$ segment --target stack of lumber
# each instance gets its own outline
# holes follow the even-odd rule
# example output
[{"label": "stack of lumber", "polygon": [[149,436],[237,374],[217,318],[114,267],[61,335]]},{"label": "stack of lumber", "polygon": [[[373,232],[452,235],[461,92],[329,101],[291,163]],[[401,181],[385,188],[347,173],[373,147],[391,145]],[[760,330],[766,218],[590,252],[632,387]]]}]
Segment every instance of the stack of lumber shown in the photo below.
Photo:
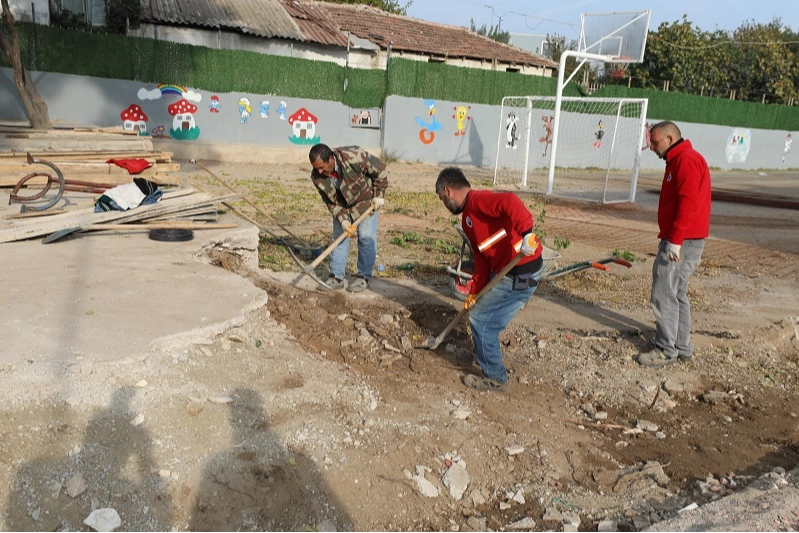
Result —
[{"label": "stack of lumber", "polygon": [[[142,206],[125,211],[114,211],[95,213],[93,208],[80,209],[54,215],[11,220],[12,226],[0,230],[0,243],[4,243],[41,237],[72,228],[78,228],[82,231],[90,231],[94,229],[120,229],[109,225],[118,226],[122,224],[128,225],[131,229],[146,229],[149,224],[160,223],[158,227],[164,227],[163,223],[171,221],[175,223],[175,227],[186,227],[184,222],[190,220],[205,220],[209,211],[216,213],[220,203],[229,202],[242,196],[237,194],[220,197],[214,197],[208,193],[199,192],[192,188],[178,188],[164,193],[161,201],[155,204]],[[193,225],[194,229],[221,227],[215,224]]]},{"label": "stack of lumber", "polygon": [[[179,178],[168,174],[180,170],[180,165],[172,162],[172,153],[153,150],[152,139],[116,128],[35,130],[15,127],[0,127],[0,187],[14,187],[23,177],[35,172],[48,174],[57,180],[54,170],[45,165],[27,163],[28,153],[36,160],[46,160],[59,168],[65,180],[73,180],[114,186],[130,182],[135,177],[142,177],[161,185],[178,185]],[[112,160],[144,159],[151,163],[150,167],[132,176],[125,168],[107,161]],[[26,182],[28,186],[42,185],[47,181],[47,177],[37,177]]]}]

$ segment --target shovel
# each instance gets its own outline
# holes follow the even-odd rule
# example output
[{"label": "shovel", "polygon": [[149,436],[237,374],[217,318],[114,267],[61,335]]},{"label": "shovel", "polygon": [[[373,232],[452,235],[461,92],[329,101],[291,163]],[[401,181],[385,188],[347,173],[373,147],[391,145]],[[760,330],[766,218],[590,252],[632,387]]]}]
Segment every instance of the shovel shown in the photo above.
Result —
[{"label": "shovel", "polygon": [[629,268],[633,265],[624,259],[616,257],[610,257],[597,261],[585,261],[572,264],[555,270],[550,272],[544,276],[544,279],[549,279],[571,273],[590,268],[594,268],[605,271],[610,271],[610,267],[606,265],[609,263],[616,263]]},{"label": "shovel", "polygon": [[[427,344],[420,346],[420,348],[426,348],[433,350],[437,348],[466,314],[470,311],[464,307],[450,322],[438,336],[434,338],[432,337],[427,340]],[[496,286],[520,260],[525,257],[523,253],[519,252],[505,267],[490,280],[487,284],[475,297],[475,304],[485,294]]]},{"label": "shovel", "polygon": [[309,271],[306,266],[295,254],[292,246],[289,245],[281,236],[277,235],[253,219],[242,212],[230,203],[223,202],[225,205],[238,215],[269,235],[286,248],[292,258],[299,267],[315,281],[323,287],[330,288],[326,283],[316,276],[312,269]]},{"label": "shovel", "polygon": [[[311,249],[311,247],[287,228],[281,224],[273,217],[246,197],[242,197],[242,200],[284,231],[294,239],[302,244],[307,249]],[[232,192],[237,193],[237,192],[232,186],[212,172],[212,171],[198,161],[194,159],[190,161],[202,169],[222,185]],[[232,208],[228,203],[227,206]]]}]

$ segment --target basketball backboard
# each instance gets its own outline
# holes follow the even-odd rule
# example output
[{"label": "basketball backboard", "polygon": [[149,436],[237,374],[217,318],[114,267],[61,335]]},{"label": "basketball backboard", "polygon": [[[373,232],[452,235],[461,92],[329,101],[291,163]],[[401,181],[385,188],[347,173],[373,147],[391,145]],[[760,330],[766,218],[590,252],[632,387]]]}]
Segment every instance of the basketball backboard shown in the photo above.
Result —
[{"label": "basketball backboard", "polygon": [[651,12],[648,10],[640,12],[619,12],[592,14],[581,14],[581,32],[578,48],[579,52],[609,56],[608,62],[615,63],[637,63],[643,61]]}]

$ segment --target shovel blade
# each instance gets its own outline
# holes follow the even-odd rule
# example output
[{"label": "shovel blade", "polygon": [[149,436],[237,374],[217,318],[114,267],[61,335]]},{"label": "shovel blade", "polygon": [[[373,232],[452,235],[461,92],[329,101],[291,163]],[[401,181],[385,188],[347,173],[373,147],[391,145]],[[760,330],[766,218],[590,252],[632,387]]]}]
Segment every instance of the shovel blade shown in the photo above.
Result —
[{"label": "shovel blade", "polygon": [[48,244],[56,241],[68,235],[81,231],[82,227],[74,227],[60,230],[50,234],[42,240],[42,244]]}]

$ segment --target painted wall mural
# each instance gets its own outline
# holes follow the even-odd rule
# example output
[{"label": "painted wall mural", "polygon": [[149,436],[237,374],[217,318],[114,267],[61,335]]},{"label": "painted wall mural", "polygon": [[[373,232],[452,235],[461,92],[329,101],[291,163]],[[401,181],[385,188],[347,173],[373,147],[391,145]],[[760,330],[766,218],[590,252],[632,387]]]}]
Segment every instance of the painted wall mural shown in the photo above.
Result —
[{"label": "painted wall mural", "polygon": [[277,110],[280,120],[286,120],[287,118],[286,114],[287,112],[287,105],[285,101],[280,101]]},{"label": "painted wall mural", "polygon": [[241,123],[246,124],[251,113],[252,109],[249,99],[245,97],[241,97],[238,103],[239,111],[241,118]]},{"label": "painted wall mural", "polygon": [[518,119],[514,111],[510,111],[507,116],[505,123],[506,148],[517,149],[518,145],[518,141],[520,138],[520,134],[518,130]]},{"label": "painted wall mural", "polygon": [[303,107],[298,110],[288,118],[288,122],[292,126],[293,136],[289,137],[290,141],[295,144],[312,145],[320,142],[320,137],[316,135],[316,125],[319,119]]},{"label": "painted wall mural", "polygon": [[123,121],[123,127],[124,131],[136,132],[141,136],[145,136],[149,135],[147,128],[147,122],[148,118],[140,106],[136,104],[132,104],[120,113],[120,117]]},{"label": "painted wall mural", "polygon": [[212,113],[219,113],[220,111],[220,106],[219,97],[216,95],[212,95],[210,98],[209,112]]},{"label": "painted wall mural", "polygon": [[430,122],[425,121],[425,119],[418,117],[415,118],[415,122],[423,128],[419,132],[420,141],[424,144],[431,144],[435,139],[435,131],[443,131],[443,125],[436,119],[435,115],[437,110],[435,100],[427,99],[423,101],[427,109],[428,116],[430,117]]},{"label": "painted wall mural", "polygon": [[[170,136],[177,140],[196,140],[200,135],[200,129],[197,125],[194,116],[198,109],[194,102],[199,103],[202,99],[202,94],[188,90],[184,87],[170,84],[158,84],[155,89],[140,88],[137,93],[139,100],[144,101],[153,101],[168,97],[172,98],[177,97],[177,101],[167,106],[167,111],[172,117],[172,127],[169,131]],[[165,126],[160,125],[152,130],[151,135],[157,138],[164,137]]]},{"label": "painted wall mural", "polygon": [[743,128],[735,128],[729,133],[725,149],[725,155],[728,163],[741,163],[746,161],[747,159],[751,144],[751,130]]},{"label": "painted wall mural", "polygon": [[471,106],[464,106],[462,105],[454,107],[455,113],[452,118],[456,120],[456,129],[455,136],[464,136],[466,132],[465,131],[466,126],[468,122],[471,118],[468,114],[468,112],[471,108]]},{"label": "painted wall mural", "polygon": [[268,100],[264,100],[260,102],[259,103],[260,113],[260,117],[263,118],[269,118],[270,103]]},{"label": "painted wall mural", "polygon": [[181,99],[167,107],[168,112],[173,118],[172,127],[169,131],[171,136],[177,140],[196,140],[200,134],[200,130],[195,121],[194,115],[197,111],[198,107],[185,99]]},{"label": "painted wall mural", "polygon": [[789,154],[791,149],[792,139],[791,133],[788,133],[786,138],[785,141],[782,162],[784,164],[786,160],[786,158]]},{"label": "painted wall mural", "polygon": [[546,157],[548,148],[552,142],[553,129],[554,123],[554,116],[541,115],[541,119],[543,122],[544,132],[544,136],[539,139],[539,142],[544,143],[543,157]]},{"label": "painted wall mural", "polygon": [[600,119],[598,123],[597,130],[594,134],[595,142],[594,140],[593,146],[597,148],[601,148],[601,144],[604,134],[604,125],[602,120]]}]

